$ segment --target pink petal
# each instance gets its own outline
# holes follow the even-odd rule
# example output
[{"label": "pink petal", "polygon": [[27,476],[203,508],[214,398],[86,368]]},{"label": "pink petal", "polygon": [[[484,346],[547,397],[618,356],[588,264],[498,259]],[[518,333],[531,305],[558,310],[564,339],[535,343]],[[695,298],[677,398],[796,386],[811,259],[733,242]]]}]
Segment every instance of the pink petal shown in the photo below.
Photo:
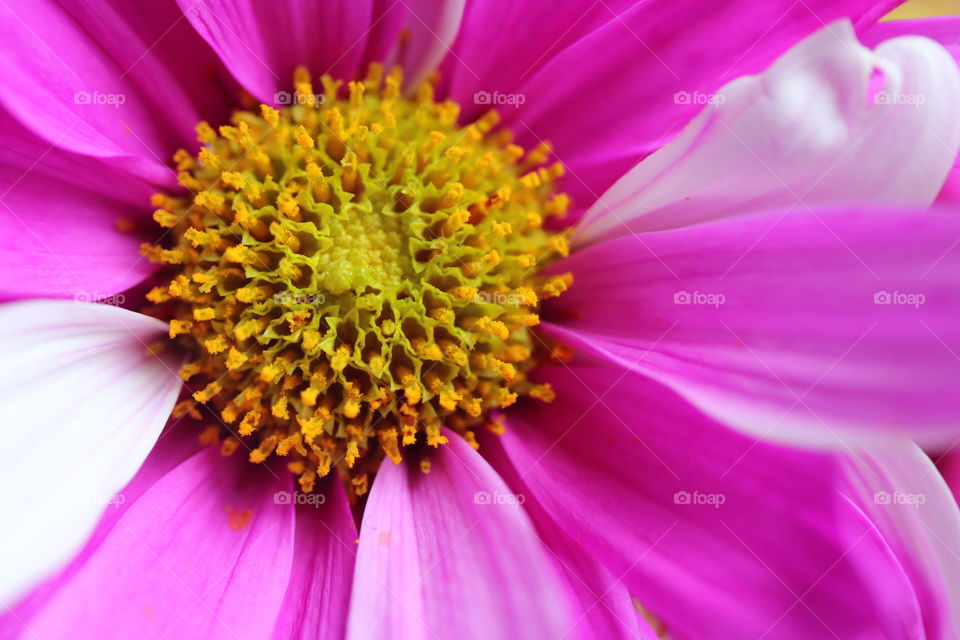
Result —
[{"label": "pink petal", "polygon": [[917,628],[943,629],[950,623],[943,618],[948,596],[942,589],[945,576],[904,572],[904,565],[931,544],[932,533],[919,540],[896,537],[894,530],[864,518],[864,509],[874,498],[847,486],[847,460],[835,456],[793,450],[750,439],[724,428],[657,383],[616,367],[578,366],[572,368],[542,368],[540,378],[554,386],[558,398],[552,403],[520,406],[510,417],[502,444],[534,496],[569,535],[608,567],[666,626],[671,638],[817,638],[918,637]]},{"label": "pink petal", "polygon": [[0,306],[0,342],[4,350],[2,388],[4,401],[0,406],[0,424],[4,430],[5,447],[0,455],[0,497],[6,521],[0,553],[0,601],[10,602],[70,559],[82,546],[112,497],[129,481],[152,448],[173,407],[182,383],[176,373],[181,363],[174,354],[151,355],[147,346],[165,335],[166,326],[158,320],[111,306],[67,302],[35,301]]},{"label": "pink petal", "polygon": [[275,492],[289,488],[289,476],[276,477],[267,467],[254,467],[241,456],[226,460],[216,449],[206,449],[188,459],[149,488],[121,517],[83,567],[69,580],[30,622],[30,629],[40,637],[74,637],[85,638],[158,636],[227,638],[244,637],[269,637],[283,605],[283,597],[294,560],[295,523],[293,505],[275,503]]},{"label": "pink petal", "polygon": [[580,606],[574,611],[576,630],[571,629],[567,637],[600,638],[643,638],[655,640],[658,636],[639,615],[625,585],[595,558],[582,542],[569,537],[562,525],[554,520],[529,489],[505,452],[500,438],[488,433],[479,433],[479,438],[482,455],[504,480],[515,494],[524,498],[524,508],[533,521],[541,538],[547,545],[567,583],[571,598]]},{"label": "pink petal", "polygon": [[[609,190],[587,214],[577,232],[578,243],[588,243],[628,233],[677,227],[711,219],[768,208],[803,209],[815,205],[863,202],[925,206],[933,202],[960,148],[960,72],[945,49],[927,39],[903,38],[885,42],[872,52],[858,44],[850,23],[837,22],[801,42],[759,76],[739,78],[717,92],[718,106],[707,106],[675,142],[643,161]],[[876,71],[882,74],[882,87],[871,86]]]},{"label": "pink petal", "polygon": [[447,432],[450,442],[431,453],[432,469],[427,476],[407,460],[394,467],[388,462],[380,468],[364,512],[348,625],[348,638],[420,638],[436,636],[460,638],[559,637],[572,628],[573,621],[558,575],[518,501],[490,466],[458,436]]},{"label": "pink petal", "polygon": [[149,238],[117,229],[119,219],[142,220],[149,212],[150,187],[139,179],[116,170],[94,158],[81,156],[52,147],[25,129],[0,109],[0,278],[0,299],[31,297],[79,297],[88,301],[108,297],[132,287],[154,271],[155,266],[140,255],[139,244]]},{"label": "pink petal", "polygon": [[[272,636],[276,640],[291,638],[339,639],[344,638],[356,550],[357,531],[340,479],[328,477],[320,491],[310,495],[323,497],[323,502],[300,503],[296,508],[295,559],[281,612]],[[308,496],[301,494],[303,500],[308,500]]]},{"label": "pink petal", "polygon": [[[8,72],[0,90],[0,101],[17,118],[52,145],[99,158],[160,185],[176,186],[175,175],[165,164],[179,146],[196,146],[193,126],[203,117],[223,114],[225,100],[203,74],[214,60],[197,36],[188,31],[169,3],[159,2],[136,8],[125,2],[72,3],[68,10],[48,1],[13,0],[0,7],[0,35],[4,37],[3,62]],[[209,110],[202,117],[197,106]]]},{"label": "pink petal", "polygon": [[549,330],[562,341],[661,380],[713,417],[758,436],[837,446],[849,435],[878,437],[902,431],[932,442],[956,437],[960,402],[954,382],[960,373],[960,294],[955,283],[960,267],[960,218],[950,211],[908,212],[850,210],[764,214],[615,239],[581,250],[555,268],[574,272],[574,286],[549,307],[548,317],[558,321]]},{"label": "pink petal", "polygon": [[397,33],[386,33],[380,29],[388,25],[393,30],[400,25],[392,4],[371,0],[331,0],[324,2],[302,2],[298,0],[280,0],[266,4],[249,0],[230,2],[222,0],[178,0],[179,5],[192,25],[217,53],[235,78],[259,100],[273,104],[275,91],[290,91],[293,71],[297,65],[306,65],[314,78],[326,73],[342,79],[352,79],[365,71],[363,58],[371,34],[390,43],[396,38]]}]

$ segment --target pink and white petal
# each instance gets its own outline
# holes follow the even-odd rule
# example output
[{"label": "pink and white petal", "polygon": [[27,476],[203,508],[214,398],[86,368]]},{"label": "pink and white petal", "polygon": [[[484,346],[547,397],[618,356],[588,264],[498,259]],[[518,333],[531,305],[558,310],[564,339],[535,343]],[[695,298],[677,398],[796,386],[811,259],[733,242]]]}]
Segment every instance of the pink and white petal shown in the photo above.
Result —
[{"label": "pink and white petal", "polygon": [[501,439],[487,432],[480,432],[478,436],[483,456],[504,480],[518,498],[523,500],[524,508],[534,523],[541,538],[551,551],[560,572],[566,579],[571,598],[580,605],[575,612],[576,626],[565,637],[572,638],[639,639],[656,640],[657,634],[639,614],[625,585],[595,558],[582,543],[571,538],[543,507],[528,487],[504,450]]},{"label": "pink and white petal", "polygon": [[[859,24],[872,22],[894,3],[871,0],[821,0],[799,3],[782,0],[763,2],[730,1],[705,5],[698,0],[655,0],[647,2],[547,2],[537,1],[506,5],[479,1],[469,5],[462,33],[443,70],[453,77],[451,91],[471,118],[491,105],[477,104],[473,94],[478,90],[522,95],[523,107],[501,106],[500,113],[526,147],[548,139],[569,171],[563,186],[578,207],[586,207],[645,156],[669,141],[697,112],[696,100],[676,100],[679,91],[691,96],[712,94],[724,83],[743,74],[757,73],[799,40],[839,17],[849,17]],[[503,29],[505,22],[517,28]]]},{"label": "pink and white petal", "polygon": [[339,640],[345,633],[356,550],[357,531],[342,484],[335,478],[328,478],[319,490],[313,494],[315,502],[297,505],[294,547],[295,560],[277,623],[272,636],[275,640],[300,639],[322,639]]},{"label": "pink and white petal", "polygon": [[[203,79],[196,77],[209,55],[201,41],[178,26],[179,18],[160,2],[135,11],[118,3],[76,4],[68,10],[49,0],[35,2],[12,0],[0,7],[0,33],[6,43],[0,58],[9,72],[0,88],[0,101],[14,116],[48,142],[77,153],[96,157],[159,185],[176,187],[175,173],[164,165],[179,146],[195,146],[192,128],[201,117],[192,95]],[[188,71],[171,65],[189,53],[194,62]],[[160,55],[169,47],[186,47],[191,50],[173,55]],[[224,111],[222,99],[213,112]],[[191,84],[180,80],[186,77],[198,79]],[[207,89],[196,94],[204,97],[213,90]]]},{"label": "pink and white petal", "polygon": [[16,604],[9,603],[0,615],[0,638],[37,638],[29,634],[32,619],[76,574],[95,554],[101,543],[127,510],[151,487],[168,473],[193,455],[201,448],[194,428],[185,428],[170,422],[132,480],[111,499],[108,507],[82,549],[68,565],[38,586]]},{"label": "pink and white petal", "polygon": [[0,299],[83,296],[87,299],[107,297],[130,288],[148,276],[156,268],[140,255],[139,244],[148,238],[117,229],[120,218],[137,220],[149,215],[150,186],[133,176],[122,174],[98,160],[61,150],[35,136],[0,109]]},{"label": "pink and white petal", "polygon": [[[326,73],[342,79],[352,79],[364,71],[361,66],[371,30],[382,19],[393,25],[390,11],[392,6],[372,0],[332,0],[325,2],[302,2],[298,0],[281,0],[266,4],[250,0],[231,2],[220,0],[177,0],[188,20],[217,53],[235,78],[259,100],[273,105],[275,92],[291,90],[293,70],[299,65],[307,66],[313,78]],[[374,10],[383,11],[375,16]]]},{"label": "pink and white petal", "polygon": [[792,449],[754,440],[727,429],[690,406],[670,390],[642,376],[610,366],[589,366],[581,362],[572,368],[544,367],[538,376],[557,390],[557,400],[547,405],[520,405],[510,417],[502,440],[509,457],[535,497],[568,534],[622,579],[630,591],[678,638],[725,637],[801,638],[812,637],[916,637],[917,628],[945,628],[942,606],[926,608],[916,592],[939,593],[936,582],[918,584],[903,569],[903,558],[913,552],[863,516],[862,504],[874,498],[847,490],[847,465],[843,457]]},{"label": "pink and white petal", "polygon": [[110,499],[131,479],[155,443],[179,394],[178,358],[170,354],[153,355],[146,346],[163,337],[167,327],[158,320],[111,306],[52,301],[17,302],[0,307],[0,343],[4,351],[4,371],[0,384],[4,399],[0,411],[6,445],[0,457],[0,500],[6,515],[0,561],[5,568],[0,581],[0,600],[10,603],[75,555],[94,528]]},{"label": "pink and white petal", "polygon": [[574,287],[547,307],[548,331],[561,341],[662,381],[707,413],[729,425],[761,437],[833,447],[850,439],[911,435],[927,443],[952,442],[957,436],[960,401],[953,382],[960,374],[960,294],[955,281],[960,268],[960,219],[951,211],[900,212],[863,210],[775,213],[742,216],[684,228],[618,238],[578,251],[555,268],[574,273]]},{"label": "pink and white petal", "polygon": [[911,37],[888,40],[872,51],[860,45],[850,23],[841,20],[826,27],[793,48],[762,74],[740,78],[721,88],[698,116],[673,143],[644,160],[607,191],[585,216],[574,238],[581,245],[629,233],[679,227],[717,218],[775,207],[787,208],[860,202],[923,206],[932,203],[944,182],[960,147],[960,72],[949,53],[932,40]]},{"label": "pink and white petal", "polygon": [[424,474],[407,460],[396,466],[383,464],[373,485],[362,521],[347,633],[349,640],[376,638],[429,638],[435,635],[471,639],[498,637],[558,637],[572,628],[571,607],[554,566],[523,509],[493,469],[461,438],[447,431],[450,442],[432,453],[430,474]]},{"label": "pink and white petal", "polygon": [[[936,17],[905,20],[893,20],[876,23],[862,33],[861,40],[866,46],[874,46],[886,40],[902,36],[919,35],[935,40],[950,52],[955,60],[960,60],[960,16],[940,16]],[[955,204],[960,201],[960,167],[956,162],[938,198],[938,201]]]},{"label": "pink and white petal", "polygon": [[398,48],[395,62],[405,69],[407,85],[412,88],[416,87],[436,70],[438,66],[451,49],[461,27],[466,0],[411,0],[405,4],[404,41]]},{"label": "pink and white petal", "polygon": [[252,467],[242,455],[227,460],[214,448],[204,449],[175,468],[152,486],[126,510],[89,559],[30,621],[30,631],[40,638],[166,637],[269,638],[280,613],[293,562],[295,534],[294,506],[275,502],[276,492],[290,489],[289,476],[276,476],[266,467]]}]

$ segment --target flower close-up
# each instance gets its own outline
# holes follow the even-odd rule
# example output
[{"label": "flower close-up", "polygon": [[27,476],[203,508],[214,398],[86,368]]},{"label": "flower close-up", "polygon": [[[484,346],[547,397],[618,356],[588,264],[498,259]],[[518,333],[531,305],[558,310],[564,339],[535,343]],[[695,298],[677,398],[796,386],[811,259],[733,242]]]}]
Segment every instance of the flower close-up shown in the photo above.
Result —
[{"label": "flower close-up", "polygon": [[0,638],[447,639],[960,639],[960,169],[960,16],[933,17],[890,1],[427,0],[0,0],[0,227],[0,508]]}]

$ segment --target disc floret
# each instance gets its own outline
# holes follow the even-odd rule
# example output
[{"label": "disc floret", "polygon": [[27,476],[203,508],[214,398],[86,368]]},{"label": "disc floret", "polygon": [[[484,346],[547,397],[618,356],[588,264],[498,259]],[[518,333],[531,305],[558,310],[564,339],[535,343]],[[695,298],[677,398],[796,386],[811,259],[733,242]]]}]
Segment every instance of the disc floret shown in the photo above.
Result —
[{"label": "disc floret", "polygon": [[541,276],[540,269],[568,252],[565,235],[544,230],[544,217],[564,215],[569,201],[552,186],[563,170],[559,164],[545,165],[550,149],[544,144],[528,153],[514,144],[492,111],[471,124],[459,126],[456,103],[434,101],[432,85],[424,84],[411,99],[401,95],[402,73],[373,64],[365,80],[345,85],[325,76],[318,95],[304,69],[295,74],[296,101],[292,106],[235,112],[229,126],[197,125],[203,147],[196,157],[182,150],[175,157],[181,183],[193,197],[155,195],[155,220],[169,231],[168,248],[144,247],[149,257],[165,264],[164,281],[148,294],[152,313],[169,320],[169,336],[195,355],[180,373],[195,392],[176,411],[201,415],[193,405],[205,403],[223,422],[209,427],[202,437],[232,453],[240,439],[251,444],[250,461],[262,462],[272,455],[286,456],[304,491],[311,491],[316,479],[337,467],[361,494],[383,456],[399,463],[407,447],[443,445],[443,424],[475,445],[474,430],[485,425],[498,429],[490,411],[511,406],[521,395],[550,400],[552,391],[527,379],[539,356],[538,340],[532,333],[541,300],[561,293],[571,284],[569,275]]}]

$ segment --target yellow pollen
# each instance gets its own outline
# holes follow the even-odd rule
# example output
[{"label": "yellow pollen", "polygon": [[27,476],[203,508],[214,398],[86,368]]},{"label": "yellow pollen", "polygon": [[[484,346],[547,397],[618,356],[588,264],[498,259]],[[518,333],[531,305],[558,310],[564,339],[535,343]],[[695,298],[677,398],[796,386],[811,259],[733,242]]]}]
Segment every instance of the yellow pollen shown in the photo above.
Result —
[{"label": "yellow pollen", "polygon": [[[182,185],[194,192],[188,197],[158,194],[151,199],[157,224],[169,230],[169,245],[143,249],[148,258],[165,264],[162,285],[148,292],[149,313],[169,322],[169,337],[193,355],[180,373],[193,391],[191,404],[175,411],[200,419],[194,400],[234,427],[251,462],[262,463],[281,455],[303,491],[312,491],[318,479],[336,470],[356,495],[363,495],[384,458],[397,465],[413,451],[447,444],[444,427],[476,448],[478,427],[503,432],[495,413],[526,397],[549,402],[553,390],[528,380],[532,368],[553,355],[532,332],[538,323],[540,301],[562,294],[572,282],[568,274],[545,276],[538,271],[569,253],[566,235],[544,229],[545,218],[565,214],[570,200],[554,190],[563,167],[549,165],[549,145],[526,152],[514,144],[493,110],[467,126],[458,126],[459,106],[434,100],[433,85],[423,84],[411,99],[401,96],[402,72],[372,65],[364,81],[344,84],[325,76],[314,84],[304,68],[294,72],[295,105],[235,112],[229,124],[216,129],[204,122],[196,127],[203,148],[195,157],[182,150],[174,158]],[[206,421],[201,438],[228,456],[237,450],[237,436]],[[417,453],[423,472],[429,472],[429,461]]]}]

